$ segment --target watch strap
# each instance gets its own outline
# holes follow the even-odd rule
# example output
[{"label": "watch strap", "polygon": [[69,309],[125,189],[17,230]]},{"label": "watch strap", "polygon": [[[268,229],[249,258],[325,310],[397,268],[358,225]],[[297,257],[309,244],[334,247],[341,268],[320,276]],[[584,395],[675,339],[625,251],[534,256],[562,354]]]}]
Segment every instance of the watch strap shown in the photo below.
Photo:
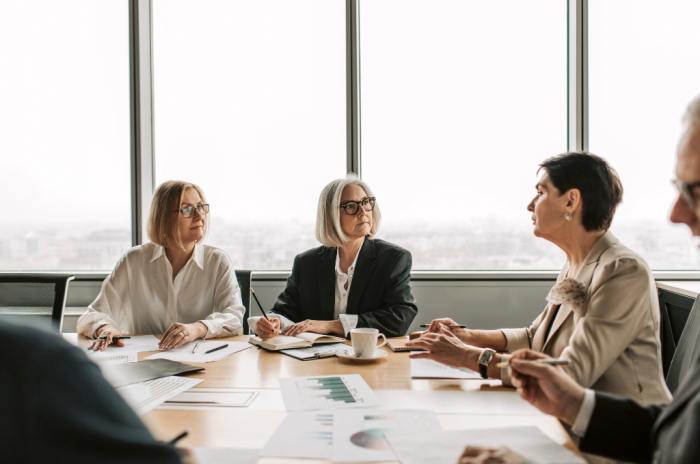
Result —
[{"label": "watch strap", "polygon": [[479,372],[482,378],[488,379],[488,366],[491,360],[496,352],[492,349],[486,348],[480,355],[478,360],[478,364]]}]

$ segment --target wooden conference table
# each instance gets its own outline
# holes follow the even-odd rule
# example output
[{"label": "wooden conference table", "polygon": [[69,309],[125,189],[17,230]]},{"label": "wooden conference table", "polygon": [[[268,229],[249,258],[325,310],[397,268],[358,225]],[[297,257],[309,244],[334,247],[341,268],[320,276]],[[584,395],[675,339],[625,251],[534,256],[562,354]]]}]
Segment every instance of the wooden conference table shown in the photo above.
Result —
[{"label": "wooden conference table", "polygon": [[[188,376],[205,380],[196,387],[209,388],[279,389],[278,378],[341,374],[360,374],[371,388],[377,390],[446,390],[479,391],[486,395],[494,391],[515,391],[511,388],[503,387],[499,380],[427,380],[410,378],[410,363],[407,352],[393,352],[387,347],[379,348],[388,351],[388,356],[372,363],[364,363],[333,357],[310,361],[302,361],[280,353],[269,352],[254,346],[215,362],[200,365],[207,370]],[[177,435],[187,427],[192,432],[180,443],[194,447],[261,449],[288,413],[281,411],[254,411],[242,409],[220,411],[204,410],[160,410],[156,409],[140,416],[157,439],[166,441]],[[539,415],[487,415],[465,414],[437,414],[443,430],[458,430],[528,425],[536,426],[553,440],[580,454],[559,422],[551,416]],[[85,349],[90,340],[76,334],[64,334],[65,339]],[[290,462],[298,463],[300,459],[261,458],[258,464]],[[236,336],[218,340],[237,341],[247,341],[249,336]],[[142,360],[154,353],[138,353],[138,359]]]}]

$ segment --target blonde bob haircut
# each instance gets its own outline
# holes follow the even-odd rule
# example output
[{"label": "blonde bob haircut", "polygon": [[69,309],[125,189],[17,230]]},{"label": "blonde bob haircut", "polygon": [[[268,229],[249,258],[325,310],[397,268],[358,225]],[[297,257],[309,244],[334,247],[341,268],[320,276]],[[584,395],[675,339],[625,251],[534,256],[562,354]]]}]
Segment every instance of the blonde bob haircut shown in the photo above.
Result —
[{"label": "blonde bob haircut", "polygon": [[[371,188],[355,174],[351,173],[342,179],[337,179],[329,183],[323,190],[320,195],[318,205],[316,227],[316,238],[323,245],[327,247],[339,247],[349,242],[350,239],[343,233],[340,222],[341,206],[341,196],[346,187],[353,185],[358,185],[363,189],[367,197],[374,197]],[[374,238],[379,228],[381,217],[379,206],[375,202],[375,208],[371,211],[372,219],[372,225],[368,236],[369,240]]]},{"label": "blonde bob haircut", "polygon": [[[203,203],[207,203],[205,197],[201,188],[194,184],[182,181],[167,181],[158,186],[154,194],[149,214],[147,226],[147,233],[152,242],[165,247],[176,247],[185,249],[180,235],[179,226],[179,211],[182,207],[183,196],[186,190],[191,188],[197,191]],[[203,232],[205,237],[208,229],[208,222],[205,218]]]}]

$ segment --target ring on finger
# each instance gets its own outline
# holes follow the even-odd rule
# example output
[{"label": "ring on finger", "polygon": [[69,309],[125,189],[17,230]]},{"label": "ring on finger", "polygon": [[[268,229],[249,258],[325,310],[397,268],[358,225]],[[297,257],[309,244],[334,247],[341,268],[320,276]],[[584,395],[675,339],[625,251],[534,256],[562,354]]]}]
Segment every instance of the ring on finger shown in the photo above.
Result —
[{"label": "ring on finger", "polygon": [[185,331],[181,331],[180,334],[184,337],[188,336],[187,335]]}]

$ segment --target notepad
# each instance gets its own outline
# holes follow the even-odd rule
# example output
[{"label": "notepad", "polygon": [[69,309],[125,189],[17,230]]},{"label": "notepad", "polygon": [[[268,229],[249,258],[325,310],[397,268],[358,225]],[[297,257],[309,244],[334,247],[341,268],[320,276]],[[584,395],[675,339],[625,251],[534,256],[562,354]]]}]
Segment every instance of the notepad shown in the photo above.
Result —
[{"label": "notepad", "polygon": [[407,347],[406,344],[410,340],[406,338],[404,339],[387,339],[387,346],[394,352],[401,352],[412,351],[412,348]]},{"label": "notepad", "polygon": [[267,340],[263,340],[256,336],[250,336],[249,343],[256,345],[268,350],[275,351],[297,348],[305,348],[310,347],[315,344],[335,343],[348,341],[346,339],[325,334],[320,334],[308,332],[304,332],[292,337],[280,335]]}]

